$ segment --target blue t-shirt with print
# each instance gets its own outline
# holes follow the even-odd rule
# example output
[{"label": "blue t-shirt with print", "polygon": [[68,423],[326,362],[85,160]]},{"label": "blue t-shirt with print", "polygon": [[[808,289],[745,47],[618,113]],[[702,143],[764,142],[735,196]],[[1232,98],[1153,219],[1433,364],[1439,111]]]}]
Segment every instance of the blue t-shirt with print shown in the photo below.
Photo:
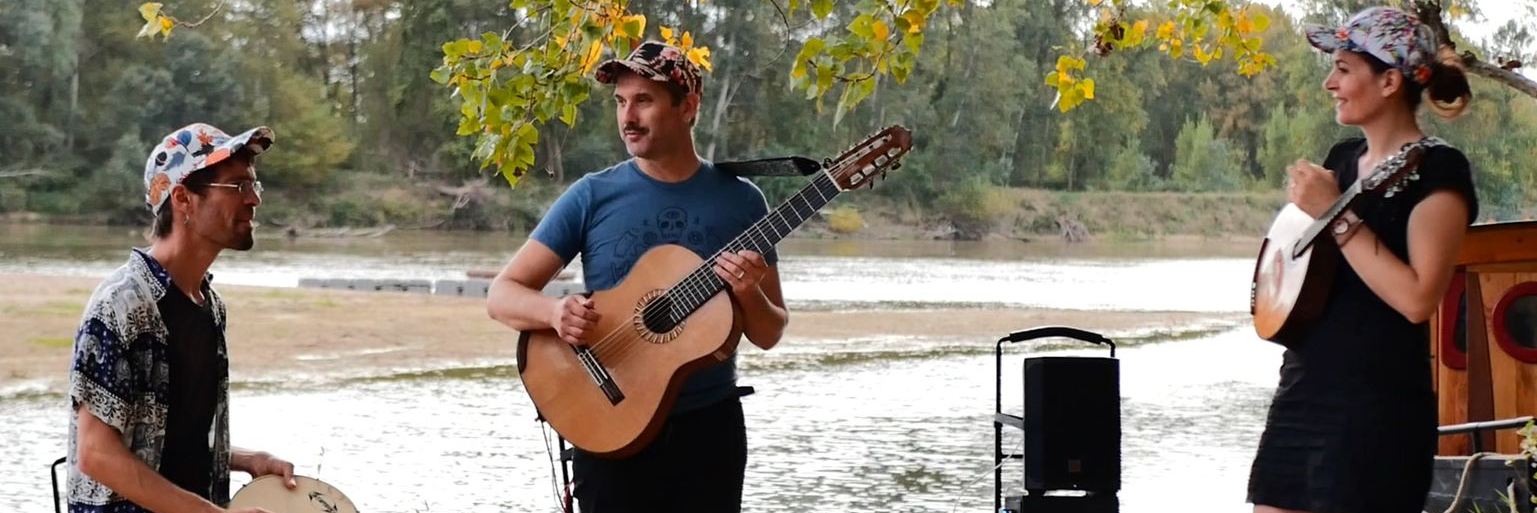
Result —
[{"label": "blue t-shirt with print", "polygon": [[[684,182],[671,183],[659,181],[642,172],[631,159],[613,167],[586,175],[574,183],[557,199],[529,237],[551,248],[567,265],[580,253],[586,287],[593,291],[611,289],[621,282],[641,255],[655,246],[670,244],[683,246],[707,259],[769,212],[762,191],[748,180],[718,170],[712,163],[703,162],[697,172]],[[685,382],[672,413],[681,413],[709,405],[735,394],[735,354],[720,363],[698,371]],[[776,265],[778,255],[772,249],[763,256],[769,265]]]}]

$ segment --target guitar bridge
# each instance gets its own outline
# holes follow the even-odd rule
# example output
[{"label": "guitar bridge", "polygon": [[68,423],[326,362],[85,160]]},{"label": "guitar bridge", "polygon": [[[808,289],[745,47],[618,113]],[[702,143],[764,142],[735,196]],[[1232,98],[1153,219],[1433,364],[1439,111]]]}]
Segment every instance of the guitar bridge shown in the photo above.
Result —
[{"label": "guitar bridge", "polygon": [[593,382],[604,394],[612,405],[618,405],[625,397],[607,371],[601,364],[595,354],[587,347],[570,346],[583,366],[589,377]]}]

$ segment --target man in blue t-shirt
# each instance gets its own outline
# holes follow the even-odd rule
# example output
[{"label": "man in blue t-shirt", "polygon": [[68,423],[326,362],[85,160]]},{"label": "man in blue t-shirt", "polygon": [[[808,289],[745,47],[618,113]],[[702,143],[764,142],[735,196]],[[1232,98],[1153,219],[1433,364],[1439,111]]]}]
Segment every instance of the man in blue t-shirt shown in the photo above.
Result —
[{"label": "man in blue t-shirt", "polygon": [[[605,290],[618,285],[645,251],[663,244],[681,245],[707,259],[768,213],[764,195],[752,182],[720,171],[696,154],[692,134],[702,87],[698,68],[675,46],[647,41],[625,59],[602,63],[595,76],[602,83],[613,84],[617,118],[626,149],[634,158],[581,178],[563,193],[491,286],[487,308],[491,317],[519,331],[551,329],[572,345],[588,345],[601,337],[593,331],[599,317],[591,299],[577,294],[554,299],[540,293],[550,279],[579,254],[588,290]],[[601,458],[578,450],[574,459],[576,494],[583,512],[648,511],[739,512],[746,459],[746,434],[735,382],[735,356],[690,375],[658,437],[639,453],[624,459]],[[751,251],[721,252],[713,269],[740,312],[743,333],[754,345],[768,350],[779,342],[788,318],[776,269],[777,255],[770,249],[765,255]]]}]

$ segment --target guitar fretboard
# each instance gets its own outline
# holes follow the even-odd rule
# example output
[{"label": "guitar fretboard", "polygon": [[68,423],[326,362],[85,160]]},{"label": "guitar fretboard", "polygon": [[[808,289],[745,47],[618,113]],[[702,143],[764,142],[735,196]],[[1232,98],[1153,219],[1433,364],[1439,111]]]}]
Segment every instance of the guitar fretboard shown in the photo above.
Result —
[{"label": "guitar fretboard", "polygon": [[[721,252],[733,252],[748,250],[764,255],[779,242],[842,192],[826,171],[820,173],[808,184],[723,247]],[[709,258],[645,309],[647,318],[665,314],[667,321],[664,326],[675,326],[727,286],[713,271],[719,253]]]}]

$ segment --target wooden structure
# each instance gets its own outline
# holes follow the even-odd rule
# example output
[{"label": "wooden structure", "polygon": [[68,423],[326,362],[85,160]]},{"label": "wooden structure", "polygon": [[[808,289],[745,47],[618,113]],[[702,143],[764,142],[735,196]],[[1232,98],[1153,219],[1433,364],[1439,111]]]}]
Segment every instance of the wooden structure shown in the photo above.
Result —
[{"label": "wooden structure", "polygon": [[[1429,322],[1435,384],[1439,400],[1439,424],[1446,425],[1537,415],[1537,221],[1478,225],[1471,228],[1462,246],[1453,280],[1439,310]],[[1520,454],[1519,435],[1513,430],[1507,430],[1481,438],[1481,447],[1474,447],[1471,435],[1441,436],[1439,455],[1456,456],[1485,451],[1509,454]]]}]

